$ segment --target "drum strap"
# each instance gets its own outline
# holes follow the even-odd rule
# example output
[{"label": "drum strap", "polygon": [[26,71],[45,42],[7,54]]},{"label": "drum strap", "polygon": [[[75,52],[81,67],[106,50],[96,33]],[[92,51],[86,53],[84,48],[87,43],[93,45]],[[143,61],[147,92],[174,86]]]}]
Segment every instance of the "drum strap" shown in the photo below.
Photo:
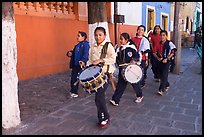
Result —
[{"label": "drum strap", "polygon": [[[105,57],[107,53],[108,45],[110,42],[106,42],[103,47],[101,53],[100,59],[106,58]],[[110,66],[111,65],[107,65],[107,69],[106,74],[109,76],[114,92],[116,89],[115,83],[112,77],[112,74],[110,73],[108,73]]]},{"label": "drum strap", "polygon": [[109,42],[106,42],[103,47],[101,53],[100,59],[106,58],[105,57],[107,53],[108,46]]},{"label": "drum strap", "polygon": [[[106,58],[105,57],[107,53],[108,45],[110,42],[106,42],[103,47],[101,51],[101,54],[100,59]],[[108,73],[109,69],[109,67],[111,66],[107,65],[107,69],[106,73]]]},{"label": "drum strap", "polygon": [[107,65],[107,69],[106,73],[108,74],[108,73],[110,66],[111,65]]}]

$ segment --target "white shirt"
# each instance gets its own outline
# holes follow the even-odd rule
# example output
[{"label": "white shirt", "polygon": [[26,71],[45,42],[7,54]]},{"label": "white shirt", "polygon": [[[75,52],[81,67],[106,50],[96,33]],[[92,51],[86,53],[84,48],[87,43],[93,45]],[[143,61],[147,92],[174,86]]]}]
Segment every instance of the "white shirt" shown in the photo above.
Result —
[{"label": "white shirt", "polygon": [[[112,73],[115,71],[114,63],[116,62],[116,55],[115,50],[111,43],[108,44],[107,52],[106,56],[103,59],[105,63],[102,69],[103,72],[105,73],[107,70],[107,65],[110,65],[109,70],[109,71],[107,72]],[[103,44],[104,46],[106,42],[105,40],[99,45],[98,46],[96,42],[93,46],[90,47],[89,52],[89,59],[87,63],[87,65],[89,65],[93,64],[93,61],[100,59],[101,53],[101,51],[103,47]]]}]

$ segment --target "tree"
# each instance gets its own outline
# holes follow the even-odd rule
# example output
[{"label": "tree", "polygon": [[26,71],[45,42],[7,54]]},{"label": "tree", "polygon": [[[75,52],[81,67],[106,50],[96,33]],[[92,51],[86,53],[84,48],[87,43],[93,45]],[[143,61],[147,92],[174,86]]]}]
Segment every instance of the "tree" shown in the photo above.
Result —
[{"label": "tree", "polygon": [[16,36],[14,17],[14,15],[13,2],[2,2],[2,127],[5,128],[9,128],[17,126],[20,122],[20,113],[18,99],[18,79],[16,70],[17,58]]},{"label": "tree", "polygon": [[106,36],[106,40],[109,41],[110,41],[108,25],[107,18],[106,6],[106,2],[88,2],[88,21],[89,27],[88,25],[89,29],[89,41],[90,45],[93,45],[95,41],[94,36],[94,32],[95,28],[100,26],[105,28],[106,30],[107,35]]}]

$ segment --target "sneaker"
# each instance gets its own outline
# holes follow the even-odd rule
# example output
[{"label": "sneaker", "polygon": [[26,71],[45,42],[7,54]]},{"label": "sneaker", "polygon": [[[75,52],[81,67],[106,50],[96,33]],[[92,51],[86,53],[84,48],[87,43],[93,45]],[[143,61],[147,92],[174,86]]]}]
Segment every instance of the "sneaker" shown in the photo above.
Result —
[{"label": "sneaker", "polygon": [[169,86],[165,88],[165,91],[168,91],[169,87]]},{"label": "sneaker", "polygon": [[71,97],[76,98],[78,97],[78,94],[72,93],[71,92]]},{"label": "sneaker", "polygon": [[163,91],[159,91],[157,92],[159,95],[163,95]]},{"label": "sneaker", "polygon": [[105,128],[108,123],[109,123],[109,119],[107,119],[103,121],[99,124],[100,129],[101,128]]},{"label": "sneaker", "polygon": [[136,98],[135,102],[138,103],[140,103],[143,99],[144,96],[140,97],[136,97]]},{"label": "sneaker", "polygon": [[115,106],[119,106],[119,104],[118,104],[113,100],[109,100],[111,104]]},{"label": "sneaker", "polygon": [[160,79],[158,78],[154,78],[155,82],[160,82]]}]

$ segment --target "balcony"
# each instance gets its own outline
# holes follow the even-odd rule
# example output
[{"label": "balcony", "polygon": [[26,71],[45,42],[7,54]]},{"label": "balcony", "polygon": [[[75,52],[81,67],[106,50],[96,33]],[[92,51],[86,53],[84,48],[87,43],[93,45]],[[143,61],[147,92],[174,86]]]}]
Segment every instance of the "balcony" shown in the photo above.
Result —
[{"label": "balcony", "polygon": [[14,6],[14,14],[22,15],[35,16],[51,17],[58,18],[64,18],[75,19],[76,17],[77,4],[76,4],[73,2],[13,2]]}]

